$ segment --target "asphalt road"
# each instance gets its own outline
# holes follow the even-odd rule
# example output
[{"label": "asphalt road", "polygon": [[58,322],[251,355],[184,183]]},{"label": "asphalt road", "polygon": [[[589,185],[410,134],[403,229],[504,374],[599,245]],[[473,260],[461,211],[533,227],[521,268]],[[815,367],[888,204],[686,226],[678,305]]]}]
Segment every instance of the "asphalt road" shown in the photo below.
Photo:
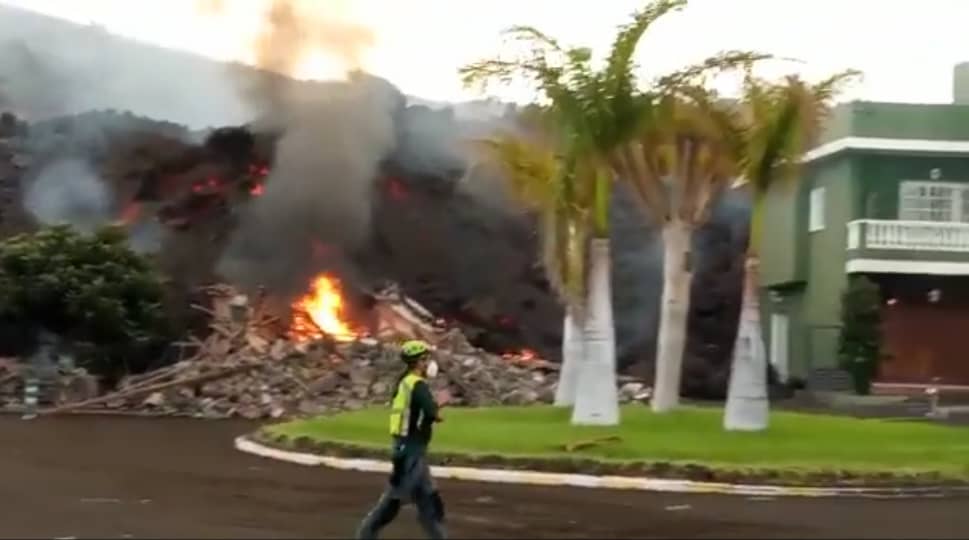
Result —
[{"label": "asphalt road", "polygon": [[[11,538],[346,538],[378,495],[384,480],[382,476],[288,465],[242,454],[232,449],[232,438],[253,428],[245,423],[76,417],[25,421],[6,415],[0,418],[0,537]],[[969,538],[969,499],[910,500],[802,499],[697,496],[442,482],[452,537],[509,538]],[[420,538],[412,511],[406,509],[386,533],[387,538]]]}]

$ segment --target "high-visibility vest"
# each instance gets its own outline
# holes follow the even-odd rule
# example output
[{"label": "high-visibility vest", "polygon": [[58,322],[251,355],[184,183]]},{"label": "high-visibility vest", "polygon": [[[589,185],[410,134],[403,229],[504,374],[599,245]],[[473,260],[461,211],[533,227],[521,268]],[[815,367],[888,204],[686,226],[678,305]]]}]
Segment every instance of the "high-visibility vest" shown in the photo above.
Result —
[{"label": "high-visibility vest", "polygon": [[398,386],[397,391],[392,403],[392,409],[390,417],[390,433],[392,436],[407,437],[410,424],[410,414],[412,394],[414,388],[417,383],[423,380],[423,377],[409,372],[401,381]]}]

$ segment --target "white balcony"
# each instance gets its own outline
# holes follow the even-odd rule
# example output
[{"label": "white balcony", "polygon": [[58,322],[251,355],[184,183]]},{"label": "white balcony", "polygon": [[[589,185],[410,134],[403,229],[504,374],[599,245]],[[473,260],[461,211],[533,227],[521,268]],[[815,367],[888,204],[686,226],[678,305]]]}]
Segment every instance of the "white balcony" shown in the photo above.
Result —
[{"label": "white balcony", "polygon": [[856,249],[915,251],[948,252],[960,252],[969,253],[969,223],[887,220],[872,220],[867,219],[848,222],[847,248],[851,250]]}]

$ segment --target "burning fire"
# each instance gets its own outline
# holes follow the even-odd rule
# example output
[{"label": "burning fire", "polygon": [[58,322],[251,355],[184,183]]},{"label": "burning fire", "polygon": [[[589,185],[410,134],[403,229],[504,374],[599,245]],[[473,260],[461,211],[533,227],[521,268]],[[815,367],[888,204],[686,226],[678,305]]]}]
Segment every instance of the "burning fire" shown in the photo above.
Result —
[{"label": "burning fire", "polygon": [[124,225],[129,225],[138,220],[141,215],[142,207],[140,203],[132,201],[123,209],[119,217],[119,221]]},{"label": "burning fire", "polygon": [[538,353],[530,349],[524,348],[519,351],[511,352],[505,352],[502,356],[509,359],[517,359],[524,362],[528,362],[539,359]]},{"label": "burning fire", "polygon": [[292,338],[298,341],[307,341],[321,338],[325,334],[337,339],[351,339],[357,335],[347,320],[344,312],[345,304],[340,289],[340,284],[338,280],[326,274],[321,274],[315,278],[311,284],[309,292],[293,304],[294,314],[289,333]]}]

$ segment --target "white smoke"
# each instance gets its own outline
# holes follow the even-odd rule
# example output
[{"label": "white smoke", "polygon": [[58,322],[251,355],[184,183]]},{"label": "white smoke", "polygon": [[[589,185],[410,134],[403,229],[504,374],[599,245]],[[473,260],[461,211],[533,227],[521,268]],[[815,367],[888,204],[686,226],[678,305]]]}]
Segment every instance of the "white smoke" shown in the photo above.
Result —
[{"label": "white smoke", "polygon": [[88,163],[78,159],[67,159],[54,162],[44,167],[26,189],[24,205],[28,212],[40,222],[47,225],[68,224],[83,232],[90,232],[108,223],[112,216],[110,191]]},{"label": "white smoke", "polygon": [[97,27],[82,25],[0,5],[0,107],[9,108],[32,121],[91,110],[108,109],[127,110],[139,115],[176,122],[195,128],[244,123],[252,117],[252,110],[241,96],[225,65],[191,54],[157,47],[112,35]]}]

